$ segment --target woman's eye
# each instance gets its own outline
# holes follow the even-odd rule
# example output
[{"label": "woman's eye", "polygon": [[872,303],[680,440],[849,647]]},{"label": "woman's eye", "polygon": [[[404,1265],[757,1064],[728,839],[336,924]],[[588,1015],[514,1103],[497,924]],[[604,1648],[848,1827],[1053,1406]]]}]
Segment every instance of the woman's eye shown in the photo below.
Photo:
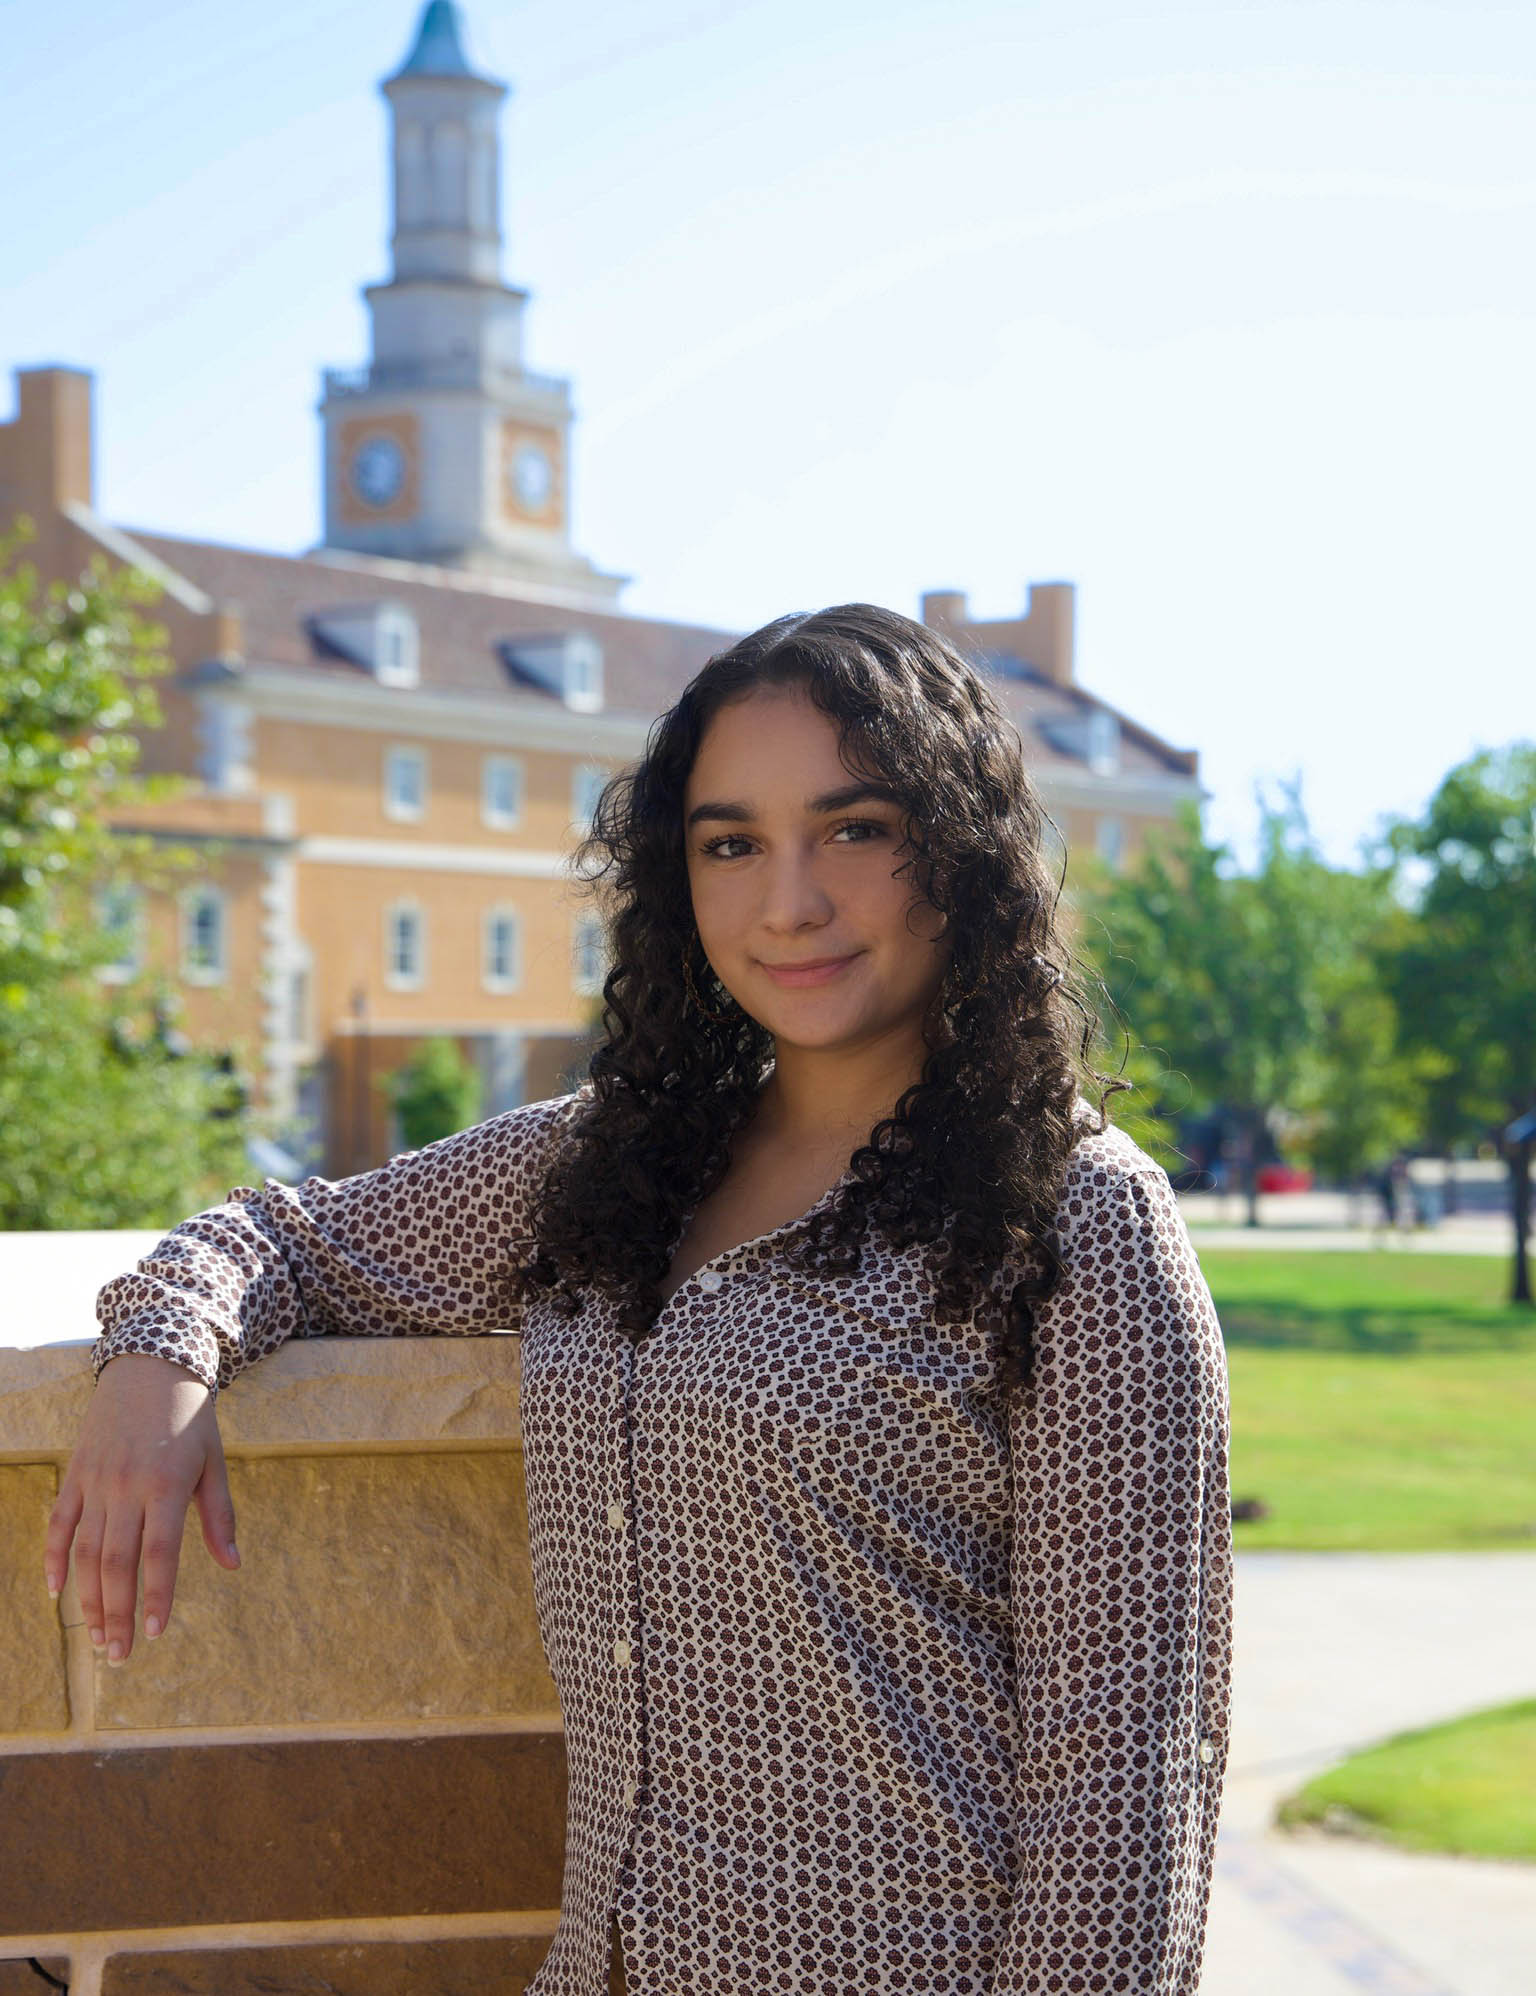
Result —
[{"label": "woman's eye", "polygon": [[[846,821],[834,828],[832,836],[841,840],[842,834],[850,832],[862,835],[846,842],[858,844],[870,842],[870,837],[883,837],[889,833],[890,828],[879,821],[852,820]],[[732,846],[750,846],[751,841],[743,834],[723,834],[703,842],[699,850],[703,856],[729,859],[739,856],[725,849]]]}]

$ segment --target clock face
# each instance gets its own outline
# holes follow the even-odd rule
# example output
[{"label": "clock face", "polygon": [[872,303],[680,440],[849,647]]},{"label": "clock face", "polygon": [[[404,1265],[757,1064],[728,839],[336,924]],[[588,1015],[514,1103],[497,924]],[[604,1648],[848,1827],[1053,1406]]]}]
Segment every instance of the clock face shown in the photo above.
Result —
[{"label": "clock face", "polygon": [[400,447],[392,437],[378,435],[368,439],[357,450],[352,458],[351,475],[354,490],[366,504],[377,507],[388,506],[400,492],[405,477],[405,459]]},{"label": "clock face", "polygon": [[527,511],[539,511],[548,503],[553,487],[553,468],[546,452],[534,444],[525,442],[518,447],[509,466],[509,480],[518,503]]}]

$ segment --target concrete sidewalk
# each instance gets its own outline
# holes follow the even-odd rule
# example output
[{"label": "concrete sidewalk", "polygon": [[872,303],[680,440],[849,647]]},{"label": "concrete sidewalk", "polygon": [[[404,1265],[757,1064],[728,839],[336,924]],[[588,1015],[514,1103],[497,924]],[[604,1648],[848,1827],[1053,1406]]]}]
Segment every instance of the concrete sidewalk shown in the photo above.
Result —
[{"label": "concrete sidewalk", "polygon": [[1501,1180],[1466,1188],[1467,1203],[1462,1210],[1443,1216],[1434,1226],[1390,1228],[1384,1225],[1377,1200],[1330,1190],[1260,1195],[1258,1228],[1246,1226],[1246,1200],[1234,1193],[1181,1193],[1178,1204],[1197,1246],[1310,1250],[1480,1254],[1504,1257],[1513,1254],[1514,1230],[1507,1190]]},{"label": "concrete sidewalk", "polygon": [[1317,1834],[1283,1835],[1269,1828],[1277,1800],[1309,1776],[1362,1746],[1404,1729],[1536,1693],[1536,1554],[1532,1552],[1376,1554],[1253,1552],[1237,1556],[1233,1738],[1227,1773],[1201,1996],[1531,1996],[1536,1987],[1536,1866],[1417,1856]]}]

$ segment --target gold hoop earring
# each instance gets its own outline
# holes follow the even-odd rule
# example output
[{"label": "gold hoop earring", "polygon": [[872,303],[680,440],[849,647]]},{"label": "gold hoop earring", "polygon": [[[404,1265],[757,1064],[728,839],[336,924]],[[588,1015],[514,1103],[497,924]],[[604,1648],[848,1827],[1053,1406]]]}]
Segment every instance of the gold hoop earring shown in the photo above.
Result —
[{"label": "gold hoop earring", "polygon": [[[695,984],[690,961],[691,952],[686,948],[682,956],[683,975],[687,992],[694,1005],[703,1016],[717,1023],[727,1023],[731,1016],[729,1012],[723,1013],[712,1011],[703,1003]],[[734,1006],[735,1001],[727,994],[728,1002]]]},{"label": "gold hoop earring", "polygon": [[949,1011],[954,1010],[975,996],[981,982],[981,977],[979,971],[977,976],[961,991],[948,995],[944,1000],[944,1010]]}]

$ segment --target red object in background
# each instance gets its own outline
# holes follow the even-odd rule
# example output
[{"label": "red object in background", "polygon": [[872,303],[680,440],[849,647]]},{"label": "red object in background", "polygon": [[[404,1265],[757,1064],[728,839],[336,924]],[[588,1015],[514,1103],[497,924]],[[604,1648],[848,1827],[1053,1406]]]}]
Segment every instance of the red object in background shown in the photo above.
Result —
[{"label": "red object in background", "polygon": [[1272,1163],[1260,1167],[1256,1176],[1257,1190],[1262,1193],[1279,1193],[1311,1190],[1313,1185],[1313,1175],[1309,1170],[1278,1163]]}]

